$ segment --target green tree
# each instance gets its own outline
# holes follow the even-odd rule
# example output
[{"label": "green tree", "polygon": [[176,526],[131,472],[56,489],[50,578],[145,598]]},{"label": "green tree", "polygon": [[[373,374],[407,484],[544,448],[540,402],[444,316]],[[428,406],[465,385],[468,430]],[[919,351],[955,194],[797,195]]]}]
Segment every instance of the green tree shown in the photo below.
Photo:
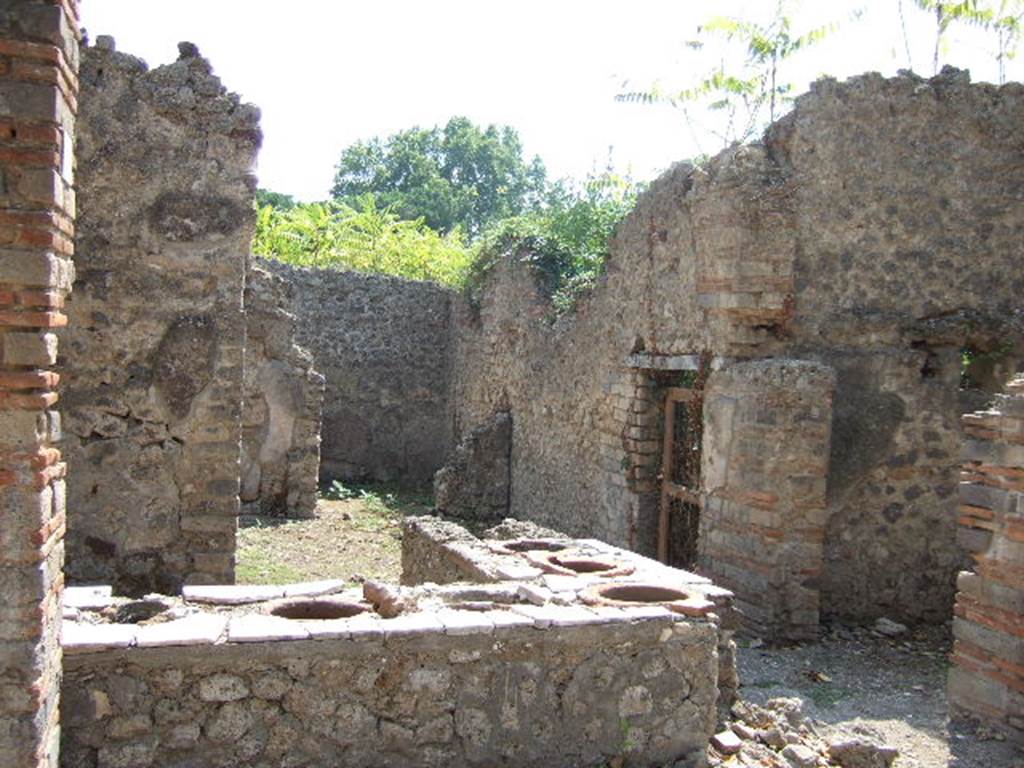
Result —
[{"label": "green tree", "polygon": [[976,0],[956,0],[952,2],[941,0],[913,0],[915,6],[921,10],[932,15],[935,22],[935,33],[933,51],[933,74],[937,74],[940,67],[940,54],[945,37],[950,27],[958,23],[984,27],[989,27],[992,20],[992,11]]},{"label": "green tree", "polygon": [[478,235],[488,224],[503,218],[520,214],[536,205],[545,186],[545,167],[537,156],[528,162],[524,160],[519,136],[511,127],[492,125],[483,130],[464,117],[454,117],[445,126],[428,129],[412,128],[387,137],[358,142],[344,150],[337,166],[332,194],[335,199],[349,203],[368,193],[375,195],[380,205],[394,211],[400,218],[414,220],[422,217],[429,227],[444,233],[460,228],[471,237]]},{"label": "green tree", "polygon": [[785,0],[778,0],[774,13],[767,22],[727,17],[715,17],[697,28],[697,38],[686,43],[689,50],[700,51],[717,38],[741,49],[743,57],[738,61],[725,59],[686,88],[668,92],[656,84],[647,89],[620,92],[616,98],[619,102],[666,103],[681,109],[688,124],[693,128],[692,107],[724,115],[724,122],[720,127],[704,129],[718,137],[725,145],[747,140],[780,115],[782,105],[791,100],[792,84],[784,77],[783,66],[795,54],[823,40],[839,26],[837,22],[796,33],[793,29],[793,20]]},{"label": "green tree", "polygon": [[1015,58],[1024,28],[1024,0],[1001,0],[995,10],[991,25],[997,36],[997,49],[996,58],[998,69],[998,79],[1000,84],[1004,84],[1006,80],[1006,62]]},{"label": "green tree", "polygon": [[557,314],[572,311],[580,295],[592,287],[604,270],[611,238],[617,226],[634,206],[640,188],[630,180],[609,171],[588,177],[583,183],[563,179],[550,186],[543,206],[520,216],[505,219],[488,228],[479,244],[479,254],[469,277],[471,298],[480,278],[502,258],[515,258],[531,263],[551,296]]},{"label": "green tree", "polygon": [[316,268],[341,268],[396,275],[410,279],[427,280],[455,286],[462,285],[474,257],[458,230],[442,235],[427,227],[422,220],[401,220],[392,210],[379,208],[373,196],[368,195],[355,201],[355,206],[332,202],[325,203],[297,204],[292,209],[282,210],[269,205],[259,209],[253,249],[256,254],[300,266]]},{"label": "green tree", "polygon": [[262,208],[268,205],[281,210],[288,210],[295,207],[296,202],[293,196],[261,188],[256,190],[256,204],[257,208]]},{"label": "green tree", "polygon": [[[995,37],[996,47],[995,57],[998,69],[999,84],[1005,83],[1007,62],[1015,57],[1021,37],[1024,18],[1024,0],[999,0],[995,2],[981,2],[977,0],[959,0],[952,2],[937,0],[913,0],[914,6],[933,16],[935,29],[932,61],[933,73],[938,73],[940,66],[940,58],[948,30],[955,25],[965,25],[983,29]],[[906,26],[903,27],[904,42],[908,52],[908,65],[913,68],[910,58]],[[900,0],[900,9],[902,15],[902,0]]]}]

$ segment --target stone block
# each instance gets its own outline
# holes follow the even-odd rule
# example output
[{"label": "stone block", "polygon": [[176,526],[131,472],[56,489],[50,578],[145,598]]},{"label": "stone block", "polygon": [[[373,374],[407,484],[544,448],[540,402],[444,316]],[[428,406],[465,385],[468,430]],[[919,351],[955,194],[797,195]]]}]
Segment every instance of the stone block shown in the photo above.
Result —
[{"label": "stone block", "polygon": [[62,627],[61,644],[64,653],[71,654],[88,653],[120,648],[126,648],[134,644],[138,628],[133,625],[109,624],[87,624],[75,622],[64,622]]},{"label": "stone block", "polygon": [[310,635],[303,623],[274,616],[254,614],[231,617],[228,626],[228,642],[236,643],[269,642],[287,640],[300,640],[309,639]]},{"label": "stone block", "polygon": [[224,636],[228,621],[227,617],[205,614],[198,614],[159,624],[139,626],[136,636],[136,644],[140,647],[155,647],[189,645],[209,645],[215,643]]},{"label": "stone block", "polygon": [[56,334],[50,333],[8,332],[2,336],[3,354],[3,362],[8,365],[49,367],[55,365],[57,358],[58,339]]}]

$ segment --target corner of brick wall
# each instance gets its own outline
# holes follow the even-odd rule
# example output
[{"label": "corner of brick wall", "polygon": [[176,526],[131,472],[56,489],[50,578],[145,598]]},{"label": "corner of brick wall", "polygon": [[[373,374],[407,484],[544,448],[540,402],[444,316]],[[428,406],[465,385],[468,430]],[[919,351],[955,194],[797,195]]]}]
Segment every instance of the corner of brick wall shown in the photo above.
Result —
[{"label": "corner of brick wall", "polygon": [[958,541],[974,561],[973,570],[958,574],[954,623],[954,645],[948,691],[952,713],[972,715],[1024,744],[1024,376],[1018,376],[1007,387],[1007,394],[998,396],[991,409],[963,416],[965,434],[958,514]]},{"label": "corner of brick wall", "polygon": [[11,768],[57,766],[59,745],[58,701],[61,672],[60,630],[65,524],[64,464],[58,447],[61,420],[55,409],[59,377],[54,370],[58,345],[54,331],[67,323],[63,302],[71,284],[75,207],[73,184],[73,143],[78,86],[78,20],[75,0],[9,0],[0,7],[0,516],[0,694],[0,761]]}]

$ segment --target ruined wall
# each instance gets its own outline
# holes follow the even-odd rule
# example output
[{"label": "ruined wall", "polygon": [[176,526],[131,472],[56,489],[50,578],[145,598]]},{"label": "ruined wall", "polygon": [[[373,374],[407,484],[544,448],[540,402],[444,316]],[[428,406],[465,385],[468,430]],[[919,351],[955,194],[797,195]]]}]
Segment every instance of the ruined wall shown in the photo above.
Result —
[{"label": "ruined wall", "polygon": [[961,348],[972,345],[1010,360],[1021,359],[1019,243],[1024,221],[1019,192],[1024,179],[1018,151],[1024,137],[1024,87],[969,85],[964,74],[950,70],[935,78],[862,76],[844,83],[822,80],[757,144],[728,150],[699,168],[678,165],[654,183],[616,233],[606,275],[573,316],[556,320],[529,266],[506,260],[491,273],[478,308],[464,307],[459,314],[456,366],[456,426],[461,434],[502,408],[513,416],[511,515],[540,521],[572,535],[591,535],[653,553],[656,506],[650,502],[657,485],[657,381],[651,375],[667,358],[705,353],[713,360],[779,357],[821,363],[837,372],[828,478],[821,611],[856,619],[880,615],[941,621],[948,613],[959,562],[952,522],[960,416],[973,393],[961,392]]},{"label": "ruined wall", "polygon": [[75,218],[74,145],[80,39],[76,1],[9,0],[0,7],[0,594],[0,762],[13,767],[55,768],[58,761],[60,686],[62,656],[60,646],[65,520],[65,465],[58,446],[61,435],[55,366],[59,344],[53,331],[68,321],[62,309],[71,284]]},{"label": "ruined wall", "polygon": [[251,266],[247,274],[245,294],[246,338],[242,424],[241,483],[240,497],[245,511],[256,514],[292,517],[313,517],[316,508],[320,450],[320,434],[325,378],[313,369],[311,354],[295,344],[296,320],[292,312],[294,298],[292,285],[257,266]]},{"label": "ruined wall", "polygon": [[432,283],[349,271],[297,269],[268,259],[261,266],[287,280],[295,289],[294,312],[298,318],[297,341],[313,355],[315,368],[326,377],[321,450],[321,476],[326,479],[389,481],[410,485],[427,484],[452,448],[450,392],[451,325],[450,318],[451,291]]},{"label": "ruined wall", "polygon": [[960,572],[953,627],[955,641],[949,677],[949,698],[954,714],[969,714],[1024,744],[1024,611],[1024,484],[1024,378],[1018,377],[1007,388],[1009,395],[1000,396],[991,409],[963,416],[967,438],[962,455],[964,461],[957,517],[959,539],[973,559],[972,570]]},{"label": "ruined wall", "polygon": [[162,631],[155,645],[125,649],[126,639],[69,644],[65,663],[62,763],[66,767],[188,765],[198,768],[229,765],[418,766],[601,766],[627,753],[630,765],[659,766],[703,754],[714,724],[716,662],[714,624],[684,618],[660,608],[586,610],[552,605],[528,607],[526,612],[450,610],[381,620],[366,614],[349,620],[295,621],[250,615],[231,619],[208,615],[180,630]]},{"label": "ruined wall", "polygon": [[238,512],[240,417],[245,326],[242,305],[245,265],[254,227],[252,167],[260,139],[257,110],[227,93],[192,45],[183,42],[178,62],[149,71],[139,59],[115,52],[108,37],[82,55],[82,112],[78,127],[79,196],[78,285],[62,357],[67,402],[66,447],[70,469],[68,495],[75,512],[69,521],[67,570],[73,580],[113,583],[120,592],[174,591],[184,583],[233,581],[236,520]]},{"label": "ruined wall", "polygon": [[747,630],[759,636],[790,640],[813,640],[818,636],[826,495],[834,373],[820,364],[783,360],[736,363],[711,374],[706,387],[702,483],[705,495],[699,530],[700,568],[719,584],[733,591]]},{"label": "ruined wall", "polygon": [[955,572],[962,563],[954,529],[961,412],[978,407],[960,391],[962,348],[975,343],[1006,353],[1011,375],[1021,358],[1020,297],[1024,282],[1019,266],[1024,211],[1019,194],[1024,177],[1019,151],[1024,132],[1024,85],[969,85],[967,74],[949,70],[931,80],[866,76],[842,85],[823,80],[776,132],[774,140],[798,174],[792,199],[802,246],[795,267],[797,294],[791,328],[796,341],[811,347],[837,371],[836,411],[829,483],[830,515],[826,539],[825,604],[828,611],[868,617],[889,611],[911,619],[946,620],[952,602]]},{"label": "ruined wall", "polygon": [[512,421],[507,413],[499,412],[463,437],[447,464],[437,472],[434,479],[435,507],[440,513],[461,519],[498,522],[507,516],[509,509],[511,443],[512,435]]}]

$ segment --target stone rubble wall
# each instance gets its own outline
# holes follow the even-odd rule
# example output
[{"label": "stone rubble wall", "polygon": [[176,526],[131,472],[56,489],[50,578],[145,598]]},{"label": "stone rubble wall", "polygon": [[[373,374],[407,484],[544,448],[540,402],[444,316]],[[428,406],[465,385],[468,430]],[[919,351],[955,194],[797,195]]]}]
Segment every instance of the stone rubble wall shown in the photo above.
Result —
[{"label": "stone rubble wall", "polygon": [[54,331],[68,322],[63,306],[72,281],[75,227],[74,142],[79,86],[79,22],[77,1],[6,0],[0,7],[0,594],[0,763],[17,768],[55,768],[58,762],[61,663],[61,603],[64,583],[65,465],[60,448],[62,414],[56,410],[59,376],[55,369],[59,345]]},{"label": "stone rubble wall", "polygon": [[314,367],[326,378],[321,447],[321,477],[325,480],[394,482],[417,487],[428,483],[453,447],[451,412],[451,291],[436,284],[352,271],[299,269],[273,260],[260,260],[261,267],[288,281],[296,292],[292,311],[298,319],[297,341],[314,356]]},{"label": "stone rubble wall", "polygon": [[[821,363],[836,372],[820,591],[820,613],[852,619],[944,620],[952,604],[955,574],[962,561],[953,526],[960,416],[971,394],[960,389],[962,348],[978,341],[1002,352],[1008,363],[1024,358],[1019,242],[1024,216],[1018,193],[1024,181],[1018,150],[1024,138],[1024,86],[970,84],[965,74],[949,69],[932,79],[867,75],[841,83],[825,79],[796,101],[793,112],[769,129],[762,143],[729,149],[698,168],[679,164],[653,183],[615,234],[606,274],[572,316],[555,319],[540,280],[522,260],[504,259],[485,280],[479,305],[458,307],[454,383],[456,432],[464,435],[498,410],[509,410],[513,423],[510,515],[653,553],[661,410],[652,373],[666,359],[704,355],[713,360],[781,358]],[[762,489],[783,498],[785,489]]]},{"label": "stone rubble wall", "polygon": [[236,523],[239,509],[239,466],[245,320],[242,303],[246,263],[254,228],[254,159],[261,139],[258,110],[226,92],[193,45],[182,43],[178,61],[149,71],[141,60],[114,51],[112,39],[100,38],[101,44],[83,51],[81,114],[77,133],[79,212],[77,290],[69,309],[71,324],[62,341],[69,485],[68,575],[75,581],[112,583],[120,593],[175,592],[185,583],[233,582]]},{"label": "stone rubble wall", "polygon": [[734,593],[745,629],[753,634],[775,640],[813,640],[818,636],[824,528],[834,373],[824,365],[799,361],[773,360],[733,364],[711,374],[706,387],[704,405],[703,506],[699,531],[700,571]]},{"label": "stone rubble wall", "polygon": [[[659,585],[696,593],[714,605],[717,637],[717,710],[725,714],[736,698],[739,685],[736,644],[733,638],[742,618],[732,592],[695,573],[668,567],[656,561],[593,539],[572,539],[553,531],[510,519],[475,536],[458,524],[431,516],[407,517],[402,525],[402,584],[411,586],[427,584],[501,584],[511,581],[519,583],[518,594],[538,603],[568,604],[574,598],[571,591],[579,581],[596,585],[612,581]],[[561,549],[569,556],[600,560],[620,565],[619,572],[593,572],[586,574],[550,573],[550,565],[536,559],[545,553],[541,541],[548,552]],[[520,543],[533,542],[539,549],[534,552],[506,549],[510,541]]]},{"label": "stone rubble wall", "polygon": [[240,497],[243,512],[284,517],[307,518],[314,516],[317,500],[324,384],[324,377],[314,370],[310,353],[295,344],[296,318],[291,311],[294,305],[293,288],[284,280],[253,264],[248,271],[245,291],[246,339],[242,422],[241,485]]},{"label": "stone rubble wall", "polygon": [[186,628],[129,627],[88,640],[66,643],[61,764],[70,768],[143,768],[186,764],[198,768],[232,765],[273,768],[284,765],[407,766],[560,765],[603,766],[621,756],[636,766],[660,766],[703,755],[715,723],[716,631],[711,622],[686,619],[663,609],[585,609],[550,605],[488,612],[448,609],[382,620],[370,615],[331,621],[293,621],[251,615],[233,618],[209,614],[172,623]]},{"label": "stone rubble wall", "polygon": [[463,437],[446,465],[434,475],[435,508],[442,514],[461,519],[495,523],[505,518],[509,511],[511,440],[512,442],[512,423],[509,414],[499,412]]},{"label": "stone rubble wall", "polygon": [[971,715],[1024,744],[1024,377],[1016,377],[990,409],[963,416],[967,440],[964,448],[957,520],[959,540],[973,560],[973,569],[959,573],[953,630],[955,640],[949,677],[949,699],[953,713]]}]

